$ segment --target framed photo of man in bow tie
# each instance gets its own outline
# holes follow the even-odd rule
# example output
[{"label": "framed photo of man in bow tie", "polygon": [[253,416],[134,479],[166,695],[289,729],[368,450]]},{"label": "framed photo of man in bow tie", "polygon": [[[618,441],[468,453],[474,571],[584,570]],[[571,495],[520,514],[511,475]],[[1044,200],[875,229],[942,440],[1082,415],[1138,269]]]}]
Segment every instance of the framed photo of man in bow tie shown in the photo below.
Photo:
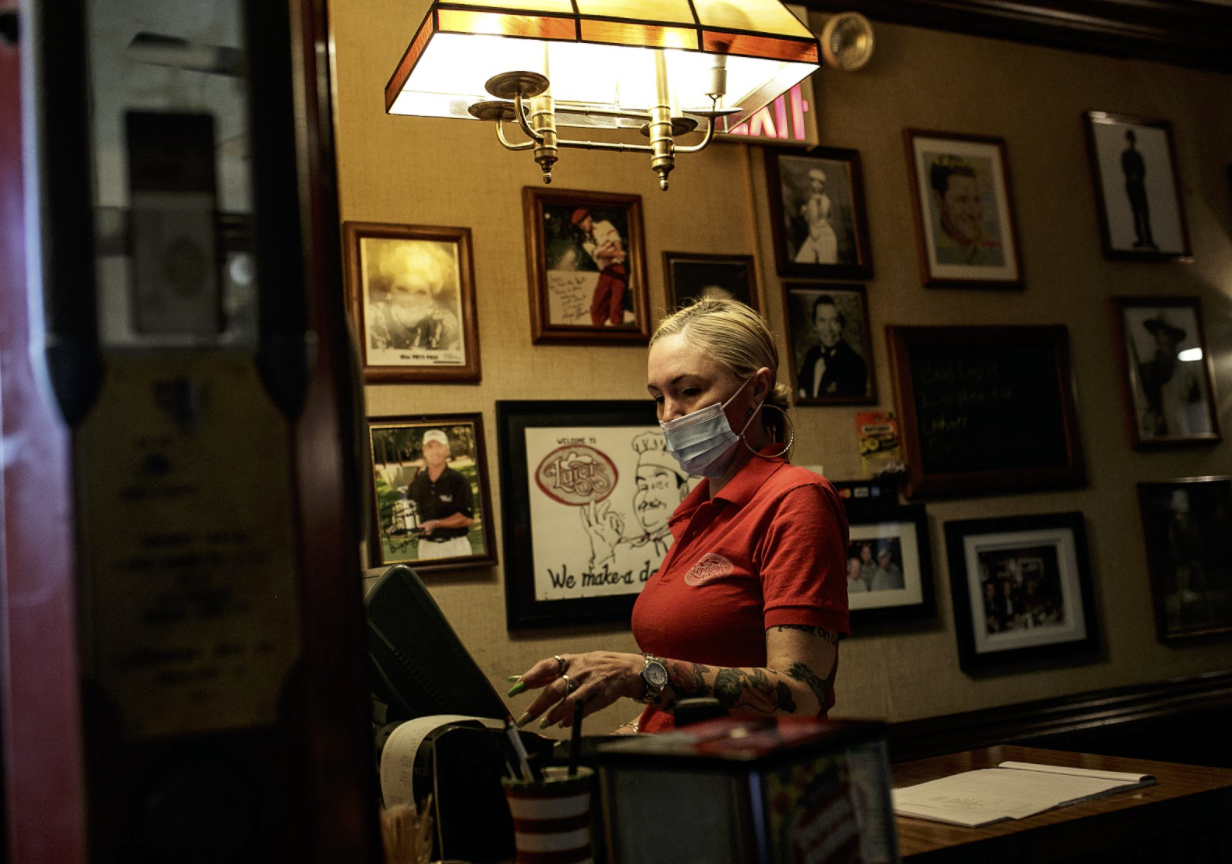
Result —
[{"label": "framed photo of man in bow tie", "polygon": [[789,356],[792,367],[796,405],[863,404],[877,402],[865,288],[860,284],[785,283],[783,287],[790,337]]}]

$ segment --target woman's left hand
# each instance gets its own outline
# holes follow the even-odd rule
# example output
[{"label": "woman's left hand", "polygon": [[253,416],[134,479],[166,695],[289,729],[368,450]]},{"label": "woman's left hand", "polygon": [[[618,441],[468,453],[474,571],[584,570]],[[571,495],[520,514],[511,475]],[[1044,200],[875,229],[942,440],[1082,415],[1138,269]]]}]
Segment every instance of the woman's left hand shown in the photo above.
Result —
[{"label": "woman's left hand", "polygon": [[642,655],[601,651],[560,655],[539,661],[520,677],[508,694],[513,697],[525,690],[541,689],[516,724],[521,727],[540,717],[540,728],[555,724],[571,726],[574,704],[584,701],[584,714],[592,714],[612,704],[621,697],[638,698],[644,686],[640,674],[645,661]]}]

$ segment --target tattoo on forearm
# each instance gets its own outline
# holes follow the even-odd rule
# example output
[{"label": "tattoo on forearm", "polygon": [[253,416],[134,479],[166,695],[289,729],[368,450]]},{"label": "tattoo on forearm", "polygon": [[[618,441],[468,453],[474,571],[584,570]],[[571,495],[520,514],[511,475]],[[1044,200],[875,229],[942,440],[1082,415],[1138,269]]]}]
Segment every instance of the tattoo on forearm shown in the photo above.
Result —
[{"label": "tattoo on forearm", "polygon": [[772,681],[763,669],[754,669],[750,672],[737,668],[725,668],[719,670],[715,677],[714,694],[722,707],[729,709],[744,706],[761,713],[769,714],[775,712],[792,713],[797,709],[789,687],[783,681]]},{"label": "tattoo on forearm", "polygon": [[711,670],[707,667],[701,664],[681,662],[670,662],[668,666],[669,680],[677,699],[684,698],[705,697],[711,695],[710,690],[703,676]]},{"label": "tattoo on forearm", "polygon": [[806,684],[814,693],[818,701],[819,707],[818,716],[824,716],[826,712],[826,699],[830,686],[830,682],[816,675],[810,667],[803,663],[795,662],[786,673],[790,677]]},{"label": "tattoo on forearm", "polygon": [[798,625],[790,624],[788,625],[776,625],[774,629],[779,631],[790,630],[797,630],[805,632],[818,637],[831,645],[838,645],[838,634],[819,627],[815,627],[807,625]]}]

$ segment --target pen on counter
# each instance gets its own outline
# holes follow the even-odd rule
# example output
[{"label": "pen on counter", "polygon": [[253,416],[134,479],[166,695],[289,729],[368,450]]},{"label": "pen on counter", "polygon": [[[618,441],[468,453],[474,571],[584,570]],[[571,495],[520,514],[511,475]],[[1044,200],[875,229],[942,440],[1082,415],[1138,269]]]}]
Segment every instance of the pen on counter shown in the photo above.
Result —
[{"label": "pen on counter", "polygon": [[521,776],[524,781],[530,782],[536,779],[530,763],[529,756],[521,739],[517,728],[511,715],[505,719],[505,732],[510,741],[518,760]]},{"label": "pen on counter", "polygon": [[576,776],[580,758],[582,735],[581,729],[583,720],[583,712],[585,700],[576,700],[574,707],[570,740],[568,771],[569,776]]}]

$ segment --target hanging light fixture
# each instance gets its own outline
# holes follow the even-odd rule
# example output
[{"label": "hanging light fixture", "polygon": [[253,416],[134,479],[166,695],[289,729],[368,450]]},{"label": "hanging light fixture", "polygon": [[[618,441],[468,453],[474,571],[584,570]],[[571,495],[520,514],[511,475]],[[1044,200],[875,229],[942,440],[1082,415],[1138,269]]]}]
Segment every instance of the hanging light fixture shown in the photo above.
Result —
[{"label": "hanging light fixture", "polygon": [[[532,150],[547,184],[561,148],[647,152],[665,191],[676,154],[698,152],[711,142],[716,117],[729,117],[729,127],[744,120],[819,67],[819,40],[777,0],[435,0],[384,89],[387,113],[496,121],[498,141],[509,150]],[[558,128],[639,129],[649,143],[573,140],[559,136]],[[677,147],[676,137],[701,130],[700,142]],[[506,135],[505,124],[517,126],[522,140],[513,142]]]}]

